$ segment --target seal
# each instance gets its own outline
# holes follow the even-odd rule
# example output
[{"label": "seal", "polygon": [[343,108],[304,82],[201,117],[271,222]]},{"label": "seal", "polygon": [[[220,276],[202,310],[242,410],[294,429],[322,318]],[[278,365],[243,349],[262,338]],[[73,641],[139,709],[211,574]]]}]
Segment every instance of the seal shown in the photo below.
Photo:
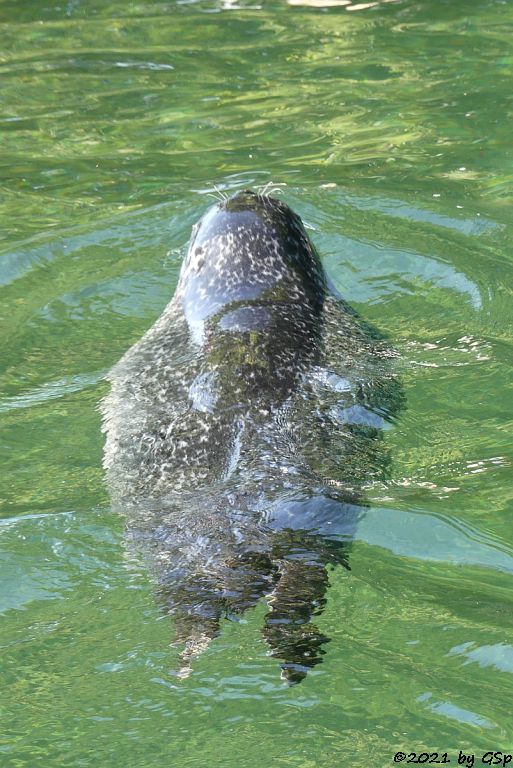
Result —
[{"label": "seal", "polygon": [[383,472],[382,432],[392,418],[400,399],[390,363],[395,354],[330,287],[320,260],[300,219],[283,201],[245,190],[211,208],[194,228],[173,298],[152,328],[110,372],[111,391],[103,403],[105,442],[104,463],[114,506],[127,517],[127,538],[145,557],[157,584],[158,600],[174,620],[175,644],[181,649],[179,675],[188,675],[193,660],[219,634],[222,618],[235,619],[264,597],[269,607],[262,632],[273,657],[280,660],[284,680],[298,683],[322,658],[327,639],[311,620],[324,606],[329,564],[348,567],[349,544],[365,505],[361,485]]}]

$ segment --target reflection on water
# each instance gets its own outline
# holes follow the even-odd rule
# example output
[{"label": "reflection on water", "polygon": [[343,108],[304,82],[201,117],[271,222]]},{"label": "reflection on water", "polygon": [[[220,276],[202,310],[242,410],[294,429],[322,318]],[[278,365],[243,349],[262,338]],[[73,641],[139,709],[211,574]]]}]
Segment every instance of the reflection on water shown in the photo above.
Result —
[{"label": "reflection on water", "polygon": [[432,701],[432,693],[426,693],[417,698],[419,702],[428,702],[427,707],[433,712],[449,718],[452,718],[462,723],[476,726],[487,729],[496,727],[496,724],[491,722],[487,719],[470,710],[455,705],[448,701]]},{"label": "reflection on water", "polygon": [[499,671],[504,672],[513,673],[513,647],[507,644],[499,643],[495,645],[486,645],[475,648],[473,643],[469,642],[461,646],[452,648],[449,653],[460,655],[466,658],[464,663],[468,664],[473,662],[477,663],[482,667],[492,667]]}]

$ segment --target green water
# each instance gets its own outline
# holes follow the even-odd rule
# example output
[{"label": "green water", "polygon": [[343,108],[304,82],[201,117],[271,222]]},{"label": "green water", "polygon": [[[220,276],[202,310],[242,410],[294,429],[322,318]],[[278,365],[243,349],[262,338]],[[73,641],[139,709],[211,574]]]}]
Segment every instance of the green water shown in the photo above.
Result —
[{"label": "green water", "polygon": [[[513,641],[512,325],[513,71],[513,4],[502,0],[406,0],[369,7],[254,1],[1,0],[0,5],[0,254],[1,648],[2,674],[0,764],[9,768],[211,766],[392,766],[395,752],[445,751],[455,765],[459,749],[479,756],[489,750],[512,751]],[[230,192],[271,182],[282,185],[280,194],[304,219],[334,283],[363,316],[390,336],[398,350],[407,406],[386,436],[392,460],[388,479],[368,485],[370,508],[358,528],[350,557],[352,571],[332,571],[327,606],[317,625],[331,638],[324,660],[299,686],[285,687],[260,635],[265,603],[237,623],[225,621],[222,634],[196,662],[191,677],[179,682],[173,674],[172,624],[158,610],[149,573],[125,548],[123,521],[111,512],[101,466],[103,442],[97,404],[108,388],[102,376],[154,321],[172,294],[192,224],[211,203],[214,187]]]}]

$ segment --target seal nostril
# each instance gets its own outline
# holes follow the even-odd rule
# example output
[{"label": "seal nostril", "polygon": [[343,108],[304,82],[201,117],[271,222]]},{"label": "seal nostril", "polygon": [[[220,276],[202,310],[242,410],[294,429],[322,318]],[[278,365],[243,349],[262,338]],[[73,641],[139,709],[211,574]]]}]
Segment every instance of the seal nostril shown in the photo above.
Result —
[{"label": "seal nostril", "polygon": [[203,256],[204,252],[203,247],[198,245],[195,249],[195,256],[198,257],[196,263],[196,271],[199,271],[203,266],[205,262],[205,260]]}]

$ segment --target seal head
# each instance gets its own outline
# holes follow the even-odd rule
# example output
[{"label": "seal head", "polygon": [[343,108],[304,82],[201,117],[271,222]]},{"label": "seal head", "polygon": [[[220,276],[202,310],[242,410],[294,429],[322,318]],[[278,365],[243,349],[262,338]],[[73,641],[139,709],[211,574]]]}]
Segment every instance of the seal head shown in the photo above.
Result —
[{"label": "seal head", "polygon": [[247,400],[252,400],[268,391],[284,399],[305,366],[314,362],[318,345],[319,320],[326,293],[326,283],[323,268],[298,216],[282,201],[244,191],[210,209],[195,227],[174,298],[181,306],[193,339],[202,349],[204,360],[201,381],[206,381],[212,372],[216,372],[218,394],[225,391],[232,402],[234,391]]},{"label": "seal head", "polygon": [[306,234],[300,219],[288,206],[279,200],[244,191],[210,209],[194,228],[187,256],[183,265],[177,290],[189,327],[203,332],[206,321],[214,318],[223,330],[253,330],[266,326],[273,311],[294,312],[300,307],[314,315],[321,311],[326,289],[325,277],[319,258]]}]

